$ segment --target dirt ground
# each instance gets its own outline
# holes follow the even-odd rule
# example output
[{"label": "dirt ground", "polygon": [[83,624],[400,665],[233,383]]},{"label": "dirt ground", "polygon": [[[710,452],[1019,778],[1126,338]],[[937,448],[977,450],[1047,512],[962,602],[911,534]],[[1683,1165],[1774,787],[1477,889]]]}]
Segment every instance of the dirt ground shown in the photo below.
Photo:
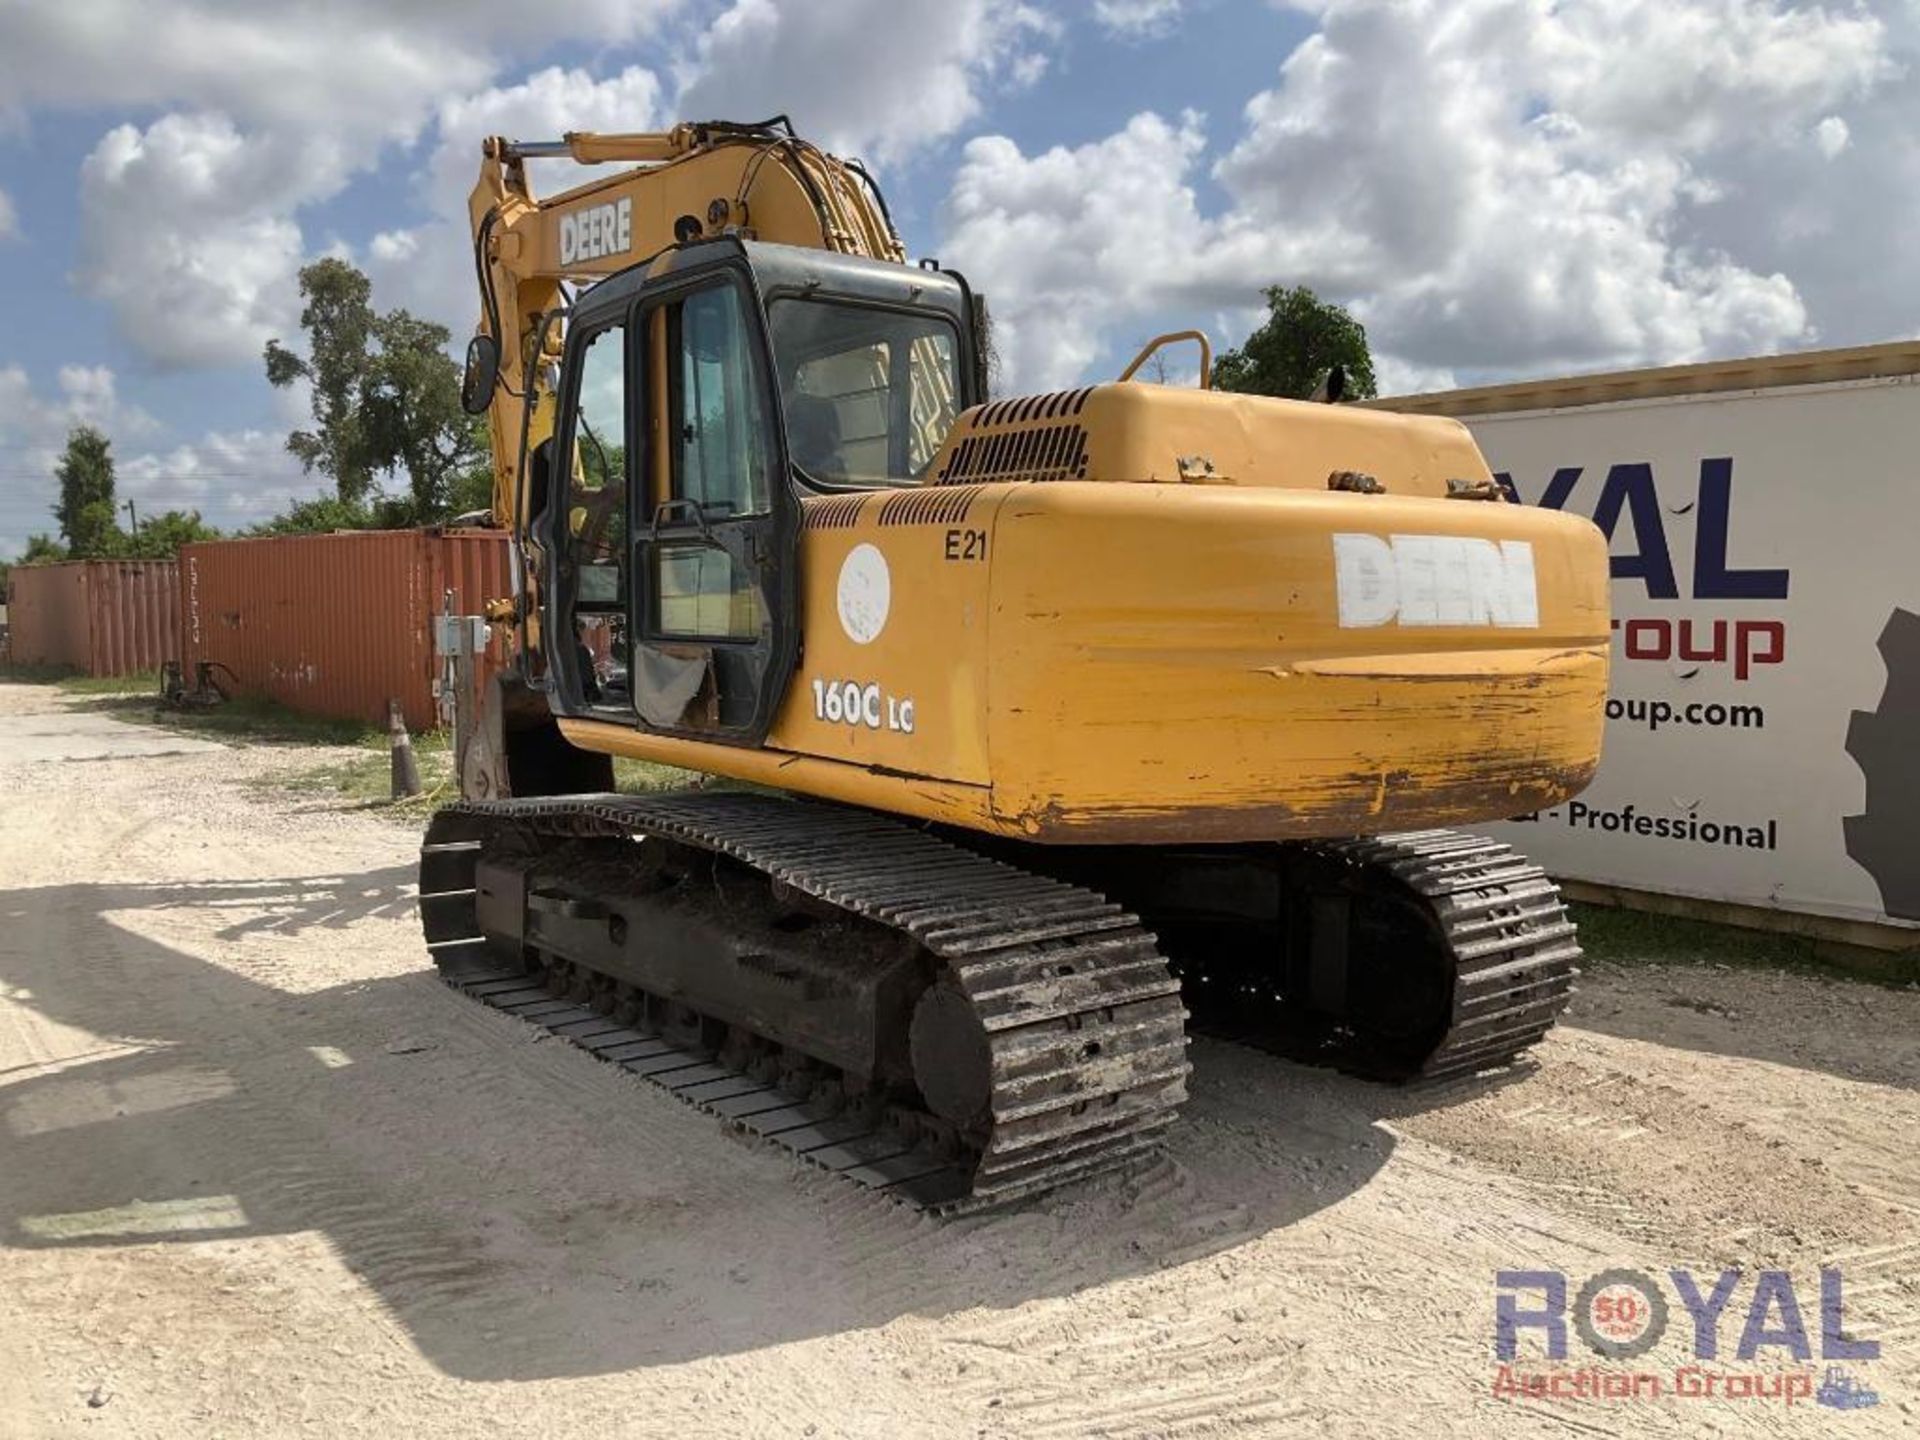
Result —
[{"label": "dirt ground", "polygon": [[[1642,964],[1588,975],[1569,1021],[1516,1072],[1430,1090],[1387,1090],[1214,1043],[1195,1043],[1193,1097],[1164,1162],[1138,1178],[1098,1182],[1000,1216],[937,1223],[741,1138],[619,1071],[447,991],[431,976],[411,912],[413,831],[391,819],[262,782],[326,759],[317,749],[211,746],[71,709],[49,688],[0,685],[0,1436],[450,1435],[1058,1436],[1093,1435],[1887,1434],[1920,1427],[1920,994],[1767,972]],[[1710,1372],[1822,1375],[1819,1266],[1842,1269],[1848,1334],[1881,1341],[1880,1358],[1846,1365],[1880,1402],[1851,1412],[1751,1397],[1517,1398],[1495,1393],[1498,1271],[1563,1270],[1571,1292],[1599,1270],[1629,1266],[1665,1283],[1673,1323],[1637,1368],[1666,1376],[1692,1362],[1693,1328],[1666,1275],[1742,1268]],[[1757,1270],[1788,1271],[1814,1353],[1802,1366],[1780,1345],[1735,1356]],[[1529,1331],[1519,1368],[1544,1370]],[[1597,1363],[1574,1339],[1575,1370]]]}]

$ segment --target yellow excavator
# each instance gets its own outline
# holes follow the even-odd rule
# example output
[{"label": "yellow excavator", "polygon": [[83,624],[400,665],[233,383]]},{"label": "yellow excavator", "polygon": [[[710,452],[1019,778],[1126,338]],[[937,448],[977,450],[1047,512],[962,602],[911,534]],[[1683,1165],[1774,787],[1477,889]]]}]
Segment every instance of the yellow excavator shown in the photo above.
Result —
[{"label": "yellow excavator", "polygon": [[[1580,952],[1555,885],[1509,846],[1452,829],[1557,806],[1586,785],[1598,761],[1609,660],[1608,552],[1586,519],[1508,502],[1458,422],[1210,391],[1204,338],[1198,387],[1120,381],[989,400],[985,310],[959,273],[906,255],[871,177],[806,142],[782,119],[526,144],[490,138],[471,206],[483,318],[468,354],[464,401],[491,416],[497,521],[512,537],[514,593],[491,617],[515,636],[515,669],[495,683],[461,767],[463,800],[437,813],[423,843],[419,900],[429,949],[448,982],[848,1178],[942,1213],[1000,1205],[1151,1156],[1186,1093],[1188,1026],[1392,1082],[1505,1065],[1547,1031],[1564,1005]],[[654,795],[615,791],[616,756],[680,767],[725,781]],[[536,158],[621,167],[546,199],[528,186]]]}]

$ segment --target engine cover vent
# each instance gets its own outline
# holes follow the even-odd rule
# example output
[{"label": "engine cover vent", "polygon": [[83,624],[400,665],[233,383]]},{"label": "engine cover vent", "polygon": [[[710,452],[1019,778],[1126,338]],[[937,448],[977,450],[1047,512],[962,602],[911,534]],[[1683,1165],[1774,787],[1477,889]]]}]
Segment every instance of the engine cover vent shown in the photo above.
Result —
[{"label": "engine cover vent", "polygon": [[956,525],[964,521],[982,487],[976,484],[958,488],[925,488],[893,493],[881,502],[877,523],[882,527],[922,524]]},{"label": "engine cover vent", "polygon": [[1044,481],[1086,478],[1088,437],[1084,426],[1071,418],[1080,415],[1095,387],[1012,398],[995,402],[962,416],[955,432],[955,442],[935,483],[943,485],[996,481]]},{"label": "engine cover vent", "polygon": [[943,485],[976,481],[1044,481],[1086,478],[1088,432],[1079,424],[1057,424],[967,436],[956,446],[938,480]]},{"label": "engine cover vent", "polygon": [[974,413],[971,428],[978,430],[1013,424],[1024,424],[1039,420],[1052,420],[1071,415],[1079,415],[1095,387],[1085,387],[1072,391],[1047,393],[1006,399],[989,404]]},{"label": "engine cover vent", "polygon": [[854,527],[859,521],[862,508],[870,497],[866,494],[802,499],[802,530],[841,529]]}]

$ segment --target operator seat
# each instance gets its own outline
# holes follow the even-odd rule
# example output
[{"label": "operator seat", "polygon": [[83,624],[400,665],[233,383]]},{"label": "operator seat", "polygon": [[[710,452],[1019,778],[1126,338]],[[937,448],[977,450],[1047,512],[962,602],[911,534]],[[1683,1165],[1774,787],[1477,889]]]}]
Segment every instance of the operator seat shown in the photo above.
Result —
[{"label": "operator seat", "polygon": [[845,478],[845,463],[841,453],[841,433],[838,409],[833,401],[797,390],[789,391],[787,410],[789,452],[791,460],[810,476],[830,480]]}]

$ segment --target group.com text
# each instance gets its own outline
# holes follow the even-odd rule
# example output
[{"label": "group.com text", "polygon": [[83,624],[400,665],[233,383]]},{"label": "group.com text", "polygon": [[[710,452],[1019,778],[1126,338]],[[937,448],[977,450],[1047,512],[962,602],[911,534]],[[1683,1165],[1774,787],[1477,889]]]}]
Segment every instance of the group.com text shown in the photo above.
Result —
[{"label": "group.com text", "polygon": [[1610,697],[1606,704],[1606,719],[1645,726],[1652,733],[1671,726],[1759,730],[1765,727],[1764,707],[1752,704],[1726,704],[1718,702],[1695,702],[1675,703],[1669,701]]}]

